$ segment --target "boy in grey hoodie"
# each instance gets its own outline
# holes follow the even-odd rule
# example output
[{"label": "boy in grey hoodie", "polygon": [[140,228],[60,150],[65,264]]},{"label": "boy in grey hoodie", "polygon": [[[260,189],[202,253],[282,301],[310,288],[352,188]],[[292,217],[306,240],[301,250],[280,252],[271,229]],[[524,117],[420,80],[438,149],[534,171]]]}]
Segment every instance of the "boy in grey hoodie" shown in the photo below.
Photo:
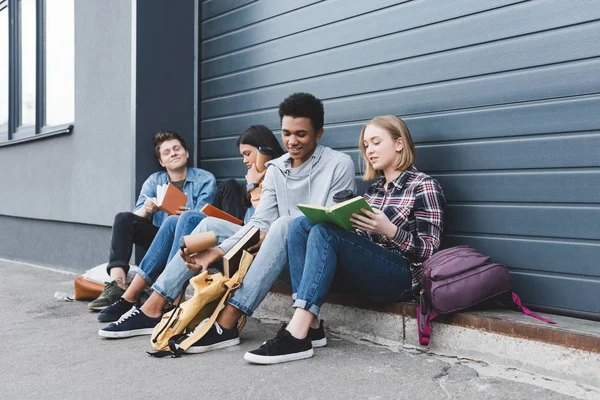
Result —
[{"label": "boy in grey hoodie", "polygon": [[[279,114],[281,119],[283,144],[289,153],[267,163],[268,168],[263,183],[260,202],[248,224],[215,247],[197,254],[192,258],[175,256],[153,286],[154,292],[143,307],[132,314],[124,315],[118,326],[103,329],[117,332],[109,337],[122,337],[151,333],[151,329],[160,319],[160,310],[179,295],[183,283],[219,259],[254,225],[261,230],[261,241],[250,251],[258,251],[251,267],[245,277],[242,286],[237,290],[206,335],[190,348],[187,352],[204,352],[239,344],[238,321],[243,314],[250,316],[266,296],[275,281],[287,264],[287,236],[288,224],[293,218],[303,215],[296,206],[300,203],[327,206],[333,205],[333,195],[343,190],[356,191],[354,164],[348,155],[317,144],[323,133],[324,109],[320,100],[307,93],[294,93],[287,98],[279,105]],[[210,230],[210,224],[204,224],[205,229]]]}]

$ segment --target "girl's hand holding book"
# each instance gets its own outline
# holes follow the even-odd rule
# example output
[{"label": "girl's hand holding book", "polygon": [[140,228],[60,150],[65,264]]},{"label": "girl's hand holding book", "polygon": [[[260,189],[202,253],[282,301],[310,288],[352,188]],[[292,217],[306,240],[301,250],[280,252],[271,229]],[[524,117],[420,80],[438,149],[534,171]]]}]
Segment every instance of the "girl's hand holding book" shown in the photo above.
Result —
[{"label": "girl's hand holding book", "polygon": [[375,209],[372,212],[365,209],[361,209],[361,213],[365,215],[353,213],[350,219],[354,228],[372,232],[383,235],[389,238],[393,238],[398,229],[381,210]]}]

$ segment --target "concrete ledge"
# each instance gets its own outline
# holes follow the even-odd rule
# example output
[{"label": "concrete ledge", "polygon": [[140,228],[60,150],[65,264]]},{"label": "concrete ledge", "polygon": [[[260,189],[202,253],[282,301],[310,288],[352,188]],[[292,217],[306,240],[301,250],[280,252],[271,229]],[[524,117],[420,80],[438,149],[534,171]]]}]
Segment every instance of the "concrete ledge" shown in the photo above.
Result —
[{"label": "concrete ledge", "polygon": [[[428,347],[419,346],[418,341],[414,304],[402,303],[380,305],[348,295],[330,294],[322,310],[322,315],[330,332],[365,340],[390,347],[412,347],[418,350],[448,356],[475,360],[541,374],[560,379],[569,379],[579,383],[600,388],[600,322],[590,321],[560,316],[541,314],[555,321],[556,325],[546,324],[516,311],[502,310],[464,312],[438,318],[433,324],[432,344]],[[256,318],[288,321],[292,314],[290,286],[277,283],[255,314]]]}]

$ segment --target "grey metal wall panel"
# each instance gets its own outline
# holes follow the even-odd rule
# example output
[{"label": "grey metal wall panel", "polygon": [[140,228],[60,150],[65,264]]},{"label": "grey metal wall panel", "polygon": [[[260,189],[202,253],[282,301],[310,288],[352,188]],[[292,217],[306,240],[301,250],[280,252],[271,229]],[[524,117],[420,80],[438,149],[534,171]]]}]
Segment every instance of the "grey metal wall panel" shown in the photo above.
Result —
[{"label": "grey metal wall panel", "polygon": [[[600,304],[596,294],[600,288],[600,236],[600,177],[600,41],[600,9],[593,0],[570,2],[556,0],[534,1],[372,1],[349,0],[341,1],[307,2],[300,8],[280,13],[265,11],[271,0],[258,1],[242,6],[206,22],[201,65],[201,163],[219,178],[242,177],[245,171],[235,146],[235,137],[251,124],[264,124],[279,134],[278,102],[294,91],[309,91],[325,101],[326,123],[322,144],[342,150],[355,160],[357,180],[363,190],[367,184],[358,180],[362,169],[356,147],[361,126],[375,115],[398,114],[407,122],[417,145],[417,166],[440,181],[449,200],[444,246],[470,243],[513,270],[514,285],[528,304],[565,313],[600,318]],[[252,9],[265,13],[262,21]]]},{"label": "grey metal wall panel", "polygon": [[[563,273],[568,268],[570,275],[591,276],[598,276],[600,267],[597,261],[600,257],[600,242],[593,240],[584,240],[557,238],[529,237],[523,237],[503,235],[479,234],[470,233],[466,235],[448,233],[444,239],[446,247],[462,244],[468,244],[493,257],[497,261],[510,266],[514,269],[518,269],[557,273]],[[555,251],[559,248],[568,248],[570,251]],[[573,254],[577,254],[577,263],[573,259]]]},{"label": "grey metal wall panel", "polygon": [[[464,57],[463,63],[472,64],[473,58],[480,59],[487,56],[480,52],[495,53],[486,64],[477,63],[472,66],[491,69],[500,64],[500,70],[507,69],[501,65],[509,65],[511,70],[519,68],[519,63],[531,63],[544,64],[562,59],[571,60],[583,57],[567,52],[580,51],[597,55],[595,50],[583,44],[574,48],[570,43],[581,41],[593,43],[599,27],[585,25],[573,27],[573,31],[568,30],[557,33],[555,28],[594,20],[600,18],[600,8],[595,13],[578,7],[566,19],[561,13],[573,9],[573,3],[559,2],[550,13],[527,4],[522,7],[506,8],[431,25],[427,24],[439,14],[431,13],[423,15],[424,20],[414,20],[399,7],[394,18],[402,20],[411,18],[410,24],[419,24],[419,29],[403,30],[397,33],[380,36],[373,35],[372,26],[392,26],[395,30],[404,29],[403,25],[379,24],[380,14],[394,14],[391,9],[365,15],[373,20],[363,22],[350,20],[344,22],[353,23],[352,32],[362,32],[364,37],[360,41],[335,48],[266,64],[247,70],[208,80],[202,84],[202,90],[208,98],[264,86],[270,86],[296,80],[325,75],[341,71],[360,68],[473,46],[477,48],[458,52],[453,51],[434,60],[424,59],[428,67],[422,72],[427,76],[438,69],[443,73],[448,67],[463,68],[461,64],[447,58]],[[344,40],[347,30],[338,29],[337,24],[328,26],[330,32],[305,32],[305,36],[291,48],[307,48],[312,43],[322,43],[321,36],[329,38],[337,33],[340,42]],[[550,42],[556,51],[539,54],[534,50]],[[221,59],[231,67],[240,53]],[[495,25],[503,24],[506,19],[515,22],[501,29],[494,29]],[[272,49],[270,55],[281,57],[280,53]],[[515,38],[493,44],[489,42],[508,38]],[[391,72],[388,74],[403,78],[408,76]],[[466,70],[464,75],[471,76],[477,73]],[[563,56],[555,53],[563,51],[569,53]],[[436,68],[438,61],[446,68]],[[436,2],[440,6],[450,4],[446,2]],[[520,37],[537,32],[542,32],[537,35]],[[392,67],[386,63],[383,68]],[[277,45],[268,43],[269,47]]]},{"label": "grey metal wall panel", "polygon": [[206,20],[212,18],[214,18],[220,14],[222,14],[256,1],[257,0],[207,0],[202,2],[201,9],[201,19]]},{"label": "grey metal wall panel", "polygon": [[[205,57],[211,57],[219,54],[219,52],[228,52],[236,49],[233,45],[243,47],[248,44],[254,44],[261,39],[252,33],[251,28],[240,31],[243,28],[256,23],[267,20],[282,14],[288,13],[303,7],[319,2],[324,0],[288,0],[284,1],[276,0],[262,0],[248,5],[242,9],[235,10],[202,23],[202,39],[205,40],[202,46],[202,51]],[[226,38],[218,38],[211,40],[206,40],[213,37],[227,33],[238,29],[238,32],[229,33]],[[212,49],[219,49],[216,52]]]},{"label": "grey metal wall panel", "polygon": [[466,0],[459,2],[442,2],[435,0],[422,0],[418,2],[413,2],[382,0],[365,2],[338,0],[323,2],[303,11],[307,15],[304,17],[295,13],[272,21],[272,27],[261,24],[255,30],[257,35],[262,35],[257,42],[271,41],[263,44],[255,44],[249,48],[241,48],[237,51],[215,58],[204,58],[202,65],[202,77],[206,78],[284,60],[339,47],[373,38],[428,25],[518,2],[521,0]]}]

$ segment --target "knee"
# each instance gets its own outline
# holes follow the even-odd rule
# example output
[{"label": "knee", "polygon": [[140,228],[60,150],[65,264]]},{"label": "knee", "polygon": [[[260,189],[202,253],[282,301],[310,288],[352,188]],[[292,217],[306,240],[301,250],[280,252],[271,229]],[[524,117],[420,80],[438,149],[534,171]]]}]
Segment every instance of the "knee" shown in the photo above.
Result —
[{"label": "knee", "polygon": [[115,215],[114,221],[114,225],[130,222],[134,219],[132,218],[134,214],[131,212],[120,212]]},{"label": "knee", "polygon": [[304,233],[309,232],[313,225],[307,217],[303,216],[302,217],[298,217],[294,219],[289,223],[288,227],[289,235],[292,236],[293,234]]},{"label": "knee", "polygon": [[193,233],[207,232],[213,230],[214,230],[213,227],[212,222],[216,219],[213,217],[206,217],[196,226],[192,232]]},{"label": "knee", "polygon": [[317,225],[313,225],[311,231],[310,229],[309,237],[312,238],[317,238],[324,241],[328,240],[330,236],[330,232],[327,228],[327,224],[315,224]]},{"label": "knee", "polygon": [[197,211],[192,210],[188,210],[181,213],[179,217],[178,217],[180,225],[182,223],[186,223],[191,220],[195,218],[204,218],[205,216],[204,214]]},{"label": "knee", "polygon": [[161,226],[161,229],[175,229],[176,226],[179,220],[179,217],[175,215],[171,215],[166,218],[163,222]]},{"label": "knee", "polygon": [[287,236],[288,231],[290,223],[291,222],[293,221],[293,218],[288,216],[283,216],[281,217],[280,217],[275,221],[271,224],[268,230],[269,233],[277,233],[281,235]]}]

